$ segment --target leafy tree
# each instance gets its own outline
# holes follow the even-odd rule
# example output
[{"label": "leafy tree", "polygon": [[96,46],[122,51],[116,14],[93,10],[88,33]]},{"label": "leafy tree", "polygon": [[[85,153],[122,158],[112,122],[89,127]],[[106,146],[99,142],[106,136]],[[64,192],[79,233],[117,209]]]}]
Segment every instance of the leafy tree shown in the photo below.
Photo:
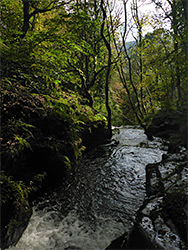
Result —
[{"label": "leafy tree", "polygon": [[23,9],[24,19],[22,27],[22,33],[20,37],[23,38],[26,36],[28,29],[29,31],[30,26],[33,27],[35,23],[36,16],[40,14],[41,13],[43,13],[51,11],[69,3],[71,2],[67,2],[56,0],[41,0],[43,1],[35,0],[36,1],[30,0],[22,0],[23,5]]},{"label": "leafy tree", "polygon": [[[135,116],[141,126],[145,127],[144,122],[149,114],[155,112],[159,109],[168,108],[176,109],[180,107],[184,108],[186,104],[187,88],[187,40],[187,22],[186,18],[187,14],[186,5],[183,1],[176,1],[168,0],[168,8],[164,8],[162,0],[153,0],[160,12],[156,12],[154,16],[148,17],[139,14],[137,0],[132,0],[132,13],[134,22],[137,29],[137,35],[135,35],[135,46],[128,48],[126,43],[127,25],[127,2],[123,1],[125,21],[120,34],[121,40],[113,33],[115,49],[119,59],[116,65],[120,80],[125,88],[125,95],[121,97],[127,105],[131,107],[133,117]],[[142,31],[144,26],[149,24],[153,27],[153,31],[144,36]],[[166,19],[171,26],[164,27],[163,23]],[[126,110],[125,106],[121,108]]]},{"label": "leafy tree", "polygon": [[164,18],[169,20],[169,21],[171,25],[171,31],[172,41],[174,49],[172,52],[171,56],[172,60],[171,65],[172,65],[175,72],[174,79],[175,77],[175,83],[176,89],[175,94],[177,95],[176,102],[177,107],[179,107],[179,105],[183,107],[186,103],[187,89],[186,84],[187,86],[187,68],[188,70],[187,61],[187,56],[188,56],[187,52],[188,40],[187,41],[188,27],[187,10],[188,4],[187,6],[187,1],[181,0],[167,0],[169,6],[168,10],[164,9],[162,2],[159,0],[152,0],[156,5],[159,8],[163,11]]},{"label": "leafy tree", "polygon": [[[83,96],[83,103],[93,107],[93,98],[104,103],[102,96],[106,94],[108,100],[108,92],[105,88],[105,78],[111,64],[108,59],[108,49],[105,37],[110,35],[106,25],[103,26],[106,21],[106,16],[103,20],[103,14],[99,1],[95,0],[87,1],[64,2],[60,1],[37,1],[25,0],[21,1],[17,0],[14,3],[4,0],[1,8],[3,15],[2,24],[3,28],[2,43],[2,58],[3,66],[1,70],[2,78],[8,80],[13,79],[20,82],[24,86],[31,92],[47,94],[51,95],[57,91],[71,89]],[[15,15],[9,15],[13,10],[15,10]],[[9,28],[7,30],[7,23]]]}]

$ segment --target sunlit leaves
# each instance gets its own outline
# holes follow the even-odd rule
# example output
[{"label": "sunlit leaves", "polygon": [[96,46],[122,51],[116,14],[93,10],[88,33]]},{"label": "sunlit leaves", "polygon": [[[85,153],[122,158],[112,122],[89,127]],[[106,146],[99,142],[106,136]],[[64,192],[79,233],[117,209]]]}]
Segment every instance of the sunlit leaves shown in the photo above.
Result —
[{"label": "sunlit leaves", "polygon": [[1,23],[0,21],[1,27],[1,36],[4,42],[4,43],[8,45],[10,42],[15,40],[15,38],[21,34],[21,28],[22,24],[19,20],[23,20],[23,15],[22,8],[21,4],[19,0],[12,1],[8,0],[2,0],[0,5],[1,15]]}]

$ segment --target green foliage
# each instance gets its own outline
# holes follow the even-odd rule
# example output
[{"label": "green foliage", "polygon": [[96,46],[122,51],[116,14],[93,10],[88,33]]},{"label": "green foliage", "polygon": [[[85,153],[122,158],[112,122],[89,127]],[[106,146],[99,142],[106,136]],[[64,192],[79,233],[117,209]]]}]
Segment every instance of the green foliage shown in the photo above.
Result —
[{"label": "green foliage", "polygon": [[14,157],[16,156],[22,151],[26,148],[32,150],[32,149],[29,142],[27,141],[31,138],[35,138],[34,137],[31,131],[29,130],[35,128],[33,125],[23,122],[22,119],[17,119],[19,120],[14,119],[10,119],[8,125],[11,133],[12,130],[12,134],[11,137],[7,142],[7,146],[6,150],[11,152],[12,157]]},{"label": "green foliage", "polygon": [[0,178],[1,190],[1,205],[11,202],[11,203],[16,204],[18,203],[21,204],[28,200],[28,190],[27,188],[22,181],[14,181],[11,176],[6,176],[4,172],[2,170]]},{"label": "green foliage", "polygon": [[29,3],[29,13],[31,14],[35,11],[48,7],[53,6],[52,10],[33,16],[29,23],[30,27],[24,39],[19,38],[22,32],[24,21],[23,5],[22,1],[16,0],[14,2],[3,0],[1,5],[2,17],[2,30],[1,51],[3,66],[1,69],[2,73],[2,79],[7,78],[17,80],[31,92],[47,94],[49,95],[53,89],[57,91],[60,89],[69,89],[78,91],[83,96],[87,95],[88,90],[92,88],[94,93],[100,96],[98,90],[103,88],[103,82],[104,74],[102,69],[106,63],[106,59],[105,55],[106,51],[103,43],[100,38],[100,34],[101,16],[96,2],[84,3],[79,3],[79,5],[68,5],[65,7],[57,1],[35,1]]},{"label": "green foliage", "polygon": [[65,91],[61,90],[63,91],[55,92],[54,91],[54,95],[49,96],[45,95],[43,95],[52,111],[53,112],[57,113],[63,116],[65,120],[69,121],[71,124],[76,125],[84,125],[87,123],[89,123],[100,120],[102,121],[106,121],[106,118],[100,113],[90,107],[86,105],[82,104],[83,100],[81,96],[77,93],[74,91],[69,90]]},{"label": "green foliage", "polygon": [[70,159],[66,156],[64,156],[64,163],[67,169],[67,170],[71,170],[71,163]]},{"label": "green foliage", "polygon": [[17,155],[26,148],[30,148],[28,149],[32,150],[30,145],[28,141],[27,140],[23,138],[18,136],[19,135],[14,135],[14,140],[10,145],[10,149],[13,156]]},{"label": "green foliage", "polygon": [[[125,118],[126,119],[135,122],[135,116],[139,123],[143,123],[147,120],[147,116],[155,113],[160,109],[183,110],[187,105],[187,72],[188,68],[187,57],[188,48],[187,11],[187,6],[186,1],[167,1],[166,6],[164,1],[153,1],[156,5],[158,9],[154,15],[147,16],[136,10],[137,0],[134,1],[135,5],[134,13],[135,15],[135,22],[137,26],[137,35],[135,35],[135,40],[132,47],[129,46],[129,42],[122,41],[122,45],[116,41],[116,49],[118,53],[119,59],[117,63],[119,70],[120,80],[117,76],[115,82],[120,81],[122,82],[126,92],[124,96],[120,97],[122,101],[120,108]],[[148,33],[144,36],[141,32],[148,29],[148,27],[151,27],[153,31]],[[119,107],[119,99],[113,100]],[[121,95],[115,91],[115,97]],[[166,27],[164,23],[168,23]],[[121,50],[121,46],[125,47]]]},{"label": "green foliage", "polygon": [[[1,189],[1,196],[0,201],[1,211],[3,215],[3,217],[1,221],[1,227],[2,233],[1,244],[5,243],[8,236],[8,240],[14,240],[15,234],[19,233],[21,229],[21,233],[25,229],[30,217],[32,213],[32,210],[30,206],[28,201],[29,189],[25,186],[23,182],[13,180],[13,178],[9,176],[7,176],[5,172],[1,171],[0,179]],[[6,233],[6,236],[3,235]]]},{"label": "green foliage", "polygon": [[82,145],[82,139],[81,138],[77,138],[79,139],[75,140],[74,145],[74,153],[76,160],[77,161],[78,161],[82,154],[85,150],[86,149],[85,146]]},{"label": "green foliage", "polygon": [[33,137],[33,135],[31,131],[29,130],[36,127],[32,125],[24,122],[23,123],[22,119],[17,119],[19,120],[11,120],[10,122],[10,126],[13,126],[15,130],[14,131],[24,130],[24,132],[25,132],[32,137]]},{"label": "green foliage", "polygon": [[22,7],[19,0],[12,1],[6,0],[2,0],[1,3],[0,10],[1,8],[1,27],[2,37],[3,43],[7,46],[11,44],[11,42],[15,41],[15,36],[17,36],[21,34],[21,27],[22,23],[19,21],[23,19]]},{"label": "green foliage", "polygon": [[[54,107],[55,112],[62,114],[69,122],[81,125],[89,120],[104,119],[101,115],[97,114],[84,105],[80,105],[81,101],[87,103],[89,98],[94,100],[93,106],[102,111],[102,115],[106,116],[104,109],[104,93],[105,67],[107,63],[107,50],[101,38],[102,15],[99,1],[94,1],[65,4],[58,1],[30,1],[29,6],[29,28],[24,38],[21,38],[24,22],[23,1],[17,1],[1,0],[1,28],[2,34],[0,42],[2,63],[1,72],[2,82],[17,82],[26,88],[29,92],[45,96],[50,107]],[[143,27],[150,24],[154,27],[154,31],[146,35],[136,46],[129,49],[132,65],[132,79],[138,94],[138,99],[144,116],[152,113],[159,108],[168,107],[172,108],[176,105],[185,105],[187,100],[187,33],[185,15],[181,1],[176,1],[171,4],[172,10],[168,9],[172,22],[172,30],[163,29],[160,19],[155,17],[140,17]],[[115,122],[120,115],[124,117],[117,122],[136,123],[135,115],[131,108],[130,102],[125,93],[122,97],[112,88],[112,94],[119,98],[112,97],[111,102],[115,111],[111,114]],[[129,79],[128,63],[123,50],[119,55],[120,62],[123,66],[127,84],[133,104],[137,113],[139,113],[139,105],[135,92]],[[35,11],[44,9],[48,6],[50,10],[32,15]],[[140,56],[142,60],[142,81],[140,77]],[[179,91],[177,83],[179,77],[181,84]],[[179,48],[174,51],[176,44]],[[115,73],[117,80],[117,75],[114,69],[113,76]],[[119,99],[123,100],[120,105]],[[76,116],[74,110],[78,111]],[[67,97],[64,96],[67,91]],[[115,29],[114,25],[111,30]]]},{"label": "green foliage", "polygon": [[[9,177],[3,172],[1,176],[1,202],[5,210],[10,207],[14,211],[7,227],[10,233],[14,235],[16,227],[21,226],[27,212],[29,217],[31,211],[27,210],[28,198],[38,191],[50,177],[46,178],[48,171],[39,173],[35,168],[25,164],[32,153],[32,148],[34,149],[45,129],[42,123],[48,115],[53,124],[55,117],[63,127],[59,134],[64,134],[68,149],[62,147],[65,152],[61,159],[68,171],[71,169],[72,162],[79,160],[85,148],[80,137],[84,127],[89,126],[94,122],[100,120],[106,122],[105,114],[87,105],[89,100],[100,98],[104,85],[105,65],[107,64],[106,49],[100,35],[101,22],[100,3],[95,1],[74,4],[56,0],[29,1],[13,0],[2,0],[0,5],[1,15],[1,37],[0,41],[1,53],[1,65],[0,70],[1,76],[3,132],[2,145],[3,167],[9,174],[13,173],[13,177]],[[56,153],[56,138],[52,138],[54,150]],[[17,180],[19,177],[27,181],[27,186],[22,182]],[[52,139],[45,134],[46,144]],[[69,150],[74,153],[71,160]],[[48,130],[53,133],[53,127]],[[28,4],[28,9],[23,8]],[[37,125],[38,119],[41,124]]]}]

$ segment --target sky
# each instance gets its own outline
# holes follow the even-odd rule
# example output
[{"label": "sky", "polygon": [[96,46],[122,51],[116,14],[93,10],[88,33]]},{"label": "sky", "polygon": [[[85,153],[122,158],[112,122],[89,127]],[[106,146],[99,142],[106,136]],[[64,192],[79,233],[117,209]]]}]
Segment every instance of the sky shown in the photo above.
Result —
[{"label": "sky", "polygon": [[[156,5],[150,0],[138,0],[138,5],[139,17],[143,16],[144,15],[150,17],[157,14],[162,13],[162,11],[156,9]],[[133,0],[126,0],[127,2],[127,19],[128,23],[126,40],[127,42],[129,41],[136,40],[133,38],[135,37],[137,32],[135,27],[134,29],[134,24],[131,12],[131,5]],[[149,24],[143,28],[143,35],[144,35],[149,32],[152,32],[153,30],[153,25],[154,24],[150,25]],[[167,0],[162,0],[163,6],[167,11],[168,7]],[[118,0],[118,8],[123,9],[122,2],[122,0]],[[170,28],[170,27],[169,23],[164,23],[166,22],[162,21],[163,27],[167,27]],[[122,22],[124,22],[124,18],[122,14]]]}]

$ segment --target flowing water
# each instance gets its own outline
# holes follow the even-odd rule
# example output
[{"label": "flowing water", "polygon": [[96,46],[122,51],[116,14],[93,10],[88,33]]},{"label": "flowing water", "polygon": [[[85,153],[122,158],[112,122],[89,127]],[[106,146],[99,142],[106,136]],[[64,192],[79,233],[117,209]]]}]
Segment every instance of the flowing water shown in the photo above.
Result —
[{"label": "flowing water", "polygon": [[10,249],[29,250],[47,250],[51,249],[56,250],[72,249],[91,250],[101,250],[106,248],[110,242],[125,232],[128,232],[132,226],[135,218],[135,214],[145,197],[145,168],[147,164],[161,161],[162,154],[166,151],[159,138],[149,142],[142,129],[130,127],[123,127],[118,129],[113,139],[119,142],[109,145],[103,145],[96,148],[88,154],[67,181],[60,189],[49,196],[45,197],[34,207],[34,211],[27,228],[16,246]]}]

